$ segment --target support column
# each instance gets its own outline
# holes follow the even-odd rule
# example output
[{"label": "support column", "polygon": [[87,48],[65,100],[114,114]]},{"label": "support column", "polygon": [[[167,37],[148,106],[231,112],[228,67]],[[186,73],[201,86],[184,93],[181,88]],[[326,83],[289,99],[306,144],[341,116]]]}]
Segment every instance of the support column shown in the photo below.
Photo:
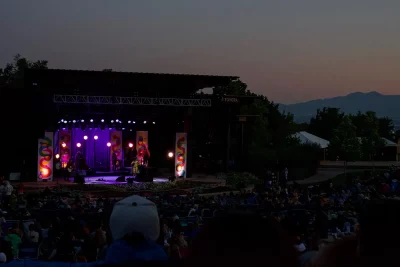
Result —
[{"label": "support column", "polygon": [[187,134],[187,149],[186,168],[186,172],[187,178],[191,178],[192,176],[192,171],[193,161],[192,163],[193,157],[193,149],[192,151],[194,139],[193,141],[192,124],[192,109],[190,106],[189,108],[185,110],[184,121],[184,130]]}]

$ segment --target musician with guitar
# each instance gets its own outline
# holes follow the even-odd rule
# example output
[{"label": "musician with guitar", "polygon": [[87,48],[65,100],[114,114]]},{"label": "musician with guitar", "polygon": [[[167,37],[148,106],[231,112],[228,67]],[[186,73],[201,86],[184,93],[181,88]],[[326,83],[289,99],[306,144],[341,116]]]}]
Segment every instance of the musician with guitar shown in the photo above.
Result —
[{"label": "musician with guitar", "polygon": [[68,162],[66,166],[63,170],[64,174],[64,181],[69,181],[69,178],[74,167],[74,159],[71,157]]}]

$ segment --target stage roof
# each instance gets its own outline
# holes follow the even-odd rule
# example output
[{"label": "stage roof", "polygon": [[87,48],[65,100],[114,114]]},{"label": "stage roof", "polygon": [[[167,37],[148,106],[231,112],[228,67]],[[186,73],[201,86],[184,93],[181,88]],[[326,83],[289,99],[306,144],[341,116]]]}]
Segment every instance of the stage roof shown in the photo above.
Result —
[{"label": "stage roof", "polygon": [[151,73],[127,72],[101,71],[70,70],[56,69],[47,69],[43,70],[33,69],[27,69],[24,76],[25,84],[25,88],[34,88],[38,92],[49,94],[78,95],[131,96],[147,96],[170,97],[177,97],[188,96],[196,92],[201,89],[227,85],[232,81],[239,78],[235,76],[221,76],[203,75],[181,74]]},{"label": "stage roof", "polygon": [[314,135],[304,131],[302,131],[295,134],[295,137],[299,138],[300,142],[303,144],[314,144],[318,145],[322,148],[324,149],[328,147],[329,145],[329,141],[326,140]]}]

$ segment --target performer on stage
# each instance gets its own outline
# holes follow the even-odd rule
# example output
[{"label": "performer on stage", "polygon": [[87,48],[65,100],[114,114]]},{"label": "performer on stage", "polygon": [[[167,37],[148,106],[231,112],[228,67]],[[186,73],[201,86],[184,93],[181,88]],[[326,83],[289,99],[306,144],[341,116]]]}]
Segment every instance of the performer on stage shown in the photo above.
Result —
[{"label": "performer on stage", "polygon": [[132,176],[136,177],[136,176],[139,172],[139,162],[136,157],[132,162],[131,164],[132,168]]},{"label": "performer on stage", "polygon": [[71,157],[68,162],[66,166],[63,170],[64,176],[64,181],[69,181],[70,173],[73,171],[74,167],[74,161],[73,157]]},{"label": "performer on stage", "polygon": [[143,165],[147,166],[148,165],[148,161],[150,157],[150,153],[148,149],[147,144],[144,143],[142,138],[140,136],[138,143],[137,157],[140,164]]},{"label": "performer on stage", "polygon": [[117,169],[117,164],[118,160],[117,155],[115,152],[113,152],[112,157],[112,163],[113,171],[116,171]]},{"label": "performer on stage", "polygon": [[75,169],[78,171],[82,170],[82,159],[83,159],[82,155],[80,151],[79,150],[76,154],[75,161]]}]

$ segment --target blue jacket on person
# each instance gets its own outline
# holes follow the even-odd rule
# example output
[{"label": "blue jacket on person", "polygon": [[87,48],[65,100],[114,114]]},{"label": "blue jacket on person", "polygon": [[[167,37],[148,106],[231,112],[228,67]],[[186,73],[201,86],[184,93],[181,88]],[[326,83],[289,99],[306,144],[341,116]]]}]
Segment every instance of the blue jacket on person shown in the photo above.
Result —
[{"label": "blue jacket on person", "polygon": [[157,244],[153,242],[146,240],[142,242],[136,246],[130,246],[126,241],[122,240],[118,240],[113,243],[107,250],[106,257],[104,263],[107,264],[123,264],[135,262],[152,261],[159,261],[168,260],[168,257],[165,252],[163,248]]},{"label": "blue jacket on person", "polygon": [[163,262],[168,260],[168,257],[162,247],[153,242],[145,240],[138,245],[133,247],[123,240],[120,240],[113,243],[107,250],[106,257],[104,261],[89,263],[80,263],[58,262],[51,262],[28,260],[16,260],[8,263],[8,266],[17,267],[98,267],[110,265],[123,265],[135,263],[156,262]]}]

